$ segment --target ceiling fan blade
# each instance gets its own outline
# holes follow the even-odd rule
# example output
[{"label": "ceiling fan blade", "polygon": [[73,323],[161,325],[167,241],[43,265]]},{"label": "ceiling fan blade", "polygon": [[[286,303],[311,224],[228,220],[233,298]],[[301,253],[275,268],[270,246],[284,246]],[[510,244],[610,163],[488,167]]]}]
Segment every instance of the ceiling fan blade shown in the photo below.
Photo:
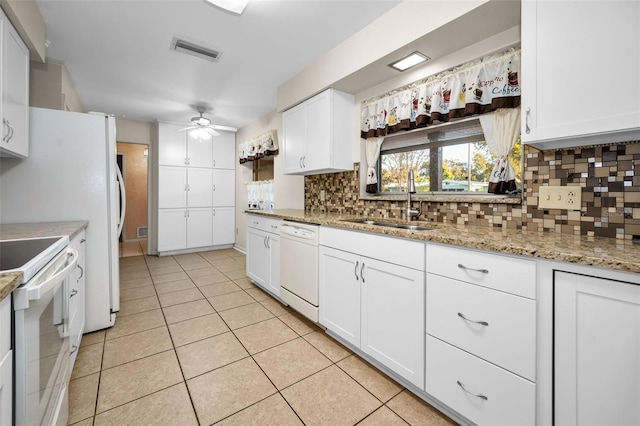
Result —
[{"label": "ceiling fan blade", "polygon": [[234,127],[224,126],[212,124],[209,127],[216,130],[228,131],[233,132],[237,132],[238,129]]},{"label": "ceiling fan blade", "polygon": [[176,130],[178,131],[182,131],[189,130],[199,127],[197,126],[190,126],[180,129]]},{"label": "ceiling fan blade", "polygon": [[203,127],[204,131],[205,130],[213,136],[218,136],[221,134],[215,130],[211,127]]}]

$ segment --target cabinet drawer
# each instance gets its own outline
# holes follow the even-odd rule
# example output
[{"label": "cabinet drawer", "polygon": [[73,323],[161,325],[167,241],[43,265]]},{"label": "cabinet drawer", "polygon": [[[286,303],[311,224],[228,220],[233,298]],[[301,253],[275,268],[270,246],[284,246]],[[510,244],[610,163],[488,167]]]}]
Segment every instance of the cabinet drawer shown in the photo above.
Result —
[{"label": "cabinet drawer", "polygon": [[[535,331],[536,301],[521,297],[427,273],[426,314],[426,327],[427,333],[535,382],[535,365],[536,335]],[[489,325],[484,325],[473,321],[482,321]]]},{"label": "cabinet drawer", "polygon": [[[439,340],[427,335],[426,348],[426,392],[478,425],[535,425],[535,384],[491,364]],[[486,399],[470,394],[483,395]]]},{"label": "cabinet drawer", "polygon": [[427,244],[427,272],[514,294],[532,299],[536,298],[536,261],[478,251],[431,244]]},{"label": "cabinet drawer", "polygon": [[279,234],[280,219],[270,218],[257,215],[247,215],[247,226],[253,228],[272,233]]},{"label": "cabinet drawer", "polygon": [[365,232],[351,231],[322,226],[320,229],[320,245],[327,246],[375,259],[380,259],[386,262],[422,271],[426,270],[424,258],[425,248],[425,244],[420,241],[377,235]]}]

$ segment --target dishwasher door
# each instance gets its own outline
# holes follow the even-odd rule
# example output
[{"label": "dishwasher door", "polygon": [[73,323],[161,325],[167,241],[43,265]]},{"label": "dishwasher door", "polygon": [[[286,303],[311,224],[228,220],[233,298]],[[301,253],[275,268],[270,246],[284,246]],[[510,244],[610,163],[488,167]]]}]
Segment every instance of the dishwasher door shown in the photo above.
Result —
[{"label": "dishwasher door", "polygon": [[[281,287],[298,298],[317,309],[318,301],[318,226],[288,222],[283,222],[280,227],[280,245]],[[288,296],[281,295],[285,301],[295,307],[296,304],[284,299]]]}]

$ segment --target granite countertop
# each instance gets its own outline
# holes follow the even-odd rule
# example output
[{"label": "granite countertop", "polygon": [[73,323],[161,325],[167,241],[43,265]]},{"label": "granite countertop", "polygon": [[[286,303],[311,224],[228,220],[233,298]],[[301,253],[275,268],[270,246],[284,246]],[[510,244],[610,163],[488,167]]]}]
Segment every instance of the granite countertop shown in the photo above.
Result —
[{"label": "granite countertop", "polygon": [[[32,238],[67,235],[70,240],[82,230],[88,226],[88,221],[73,221],[69,222],[24,223],[18,224],[0,224],[0,240]],[[0,301],[10,294],[22,281],[22,272],[0,273]]]},{"label": "granite countertop", "polygon": [[[355,230],[372,232],[392,236],[409,238],[448,244],[471,248],[490,250],[505,253],[600,267],[635,273],[640,273],[640,244],[635,244],[628,240],[570,235],[545,232],[529,231],[427,222],[423,221],[412,221],[411,224],[433,227],[432,230],[416,231],[347,222],[344,220],[355,219],[364,219],[364,216],[342,215],[335,213],[322,213],[291,209],[283,209],[271,211],[246,211],[246,213]],[[374,218],[382,221],[400,223],[409,223],[405,220]]]}]

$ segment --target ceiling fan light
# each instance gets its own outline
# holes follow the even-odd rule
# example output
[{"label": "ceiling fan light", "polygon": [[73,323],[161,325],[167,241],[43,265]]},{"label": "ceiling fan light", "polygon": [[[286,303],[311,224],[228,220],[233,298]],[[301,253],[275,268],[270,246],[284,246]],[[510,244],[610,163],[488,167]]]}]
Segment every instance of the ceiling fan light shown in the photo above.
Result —
[{"label": "ceiling fan light", "polygon": [[219,8],[232,13],[239,15],[241,15],[249,2],[249,0],[204,0],[208,3]]},{"label": "ceiling fan light", "polygon": [[190,136],[201,140],[207,140],[213,137],[212,136],[212,135],[204,129],[202,128],[197,128],[190,131]]}]

